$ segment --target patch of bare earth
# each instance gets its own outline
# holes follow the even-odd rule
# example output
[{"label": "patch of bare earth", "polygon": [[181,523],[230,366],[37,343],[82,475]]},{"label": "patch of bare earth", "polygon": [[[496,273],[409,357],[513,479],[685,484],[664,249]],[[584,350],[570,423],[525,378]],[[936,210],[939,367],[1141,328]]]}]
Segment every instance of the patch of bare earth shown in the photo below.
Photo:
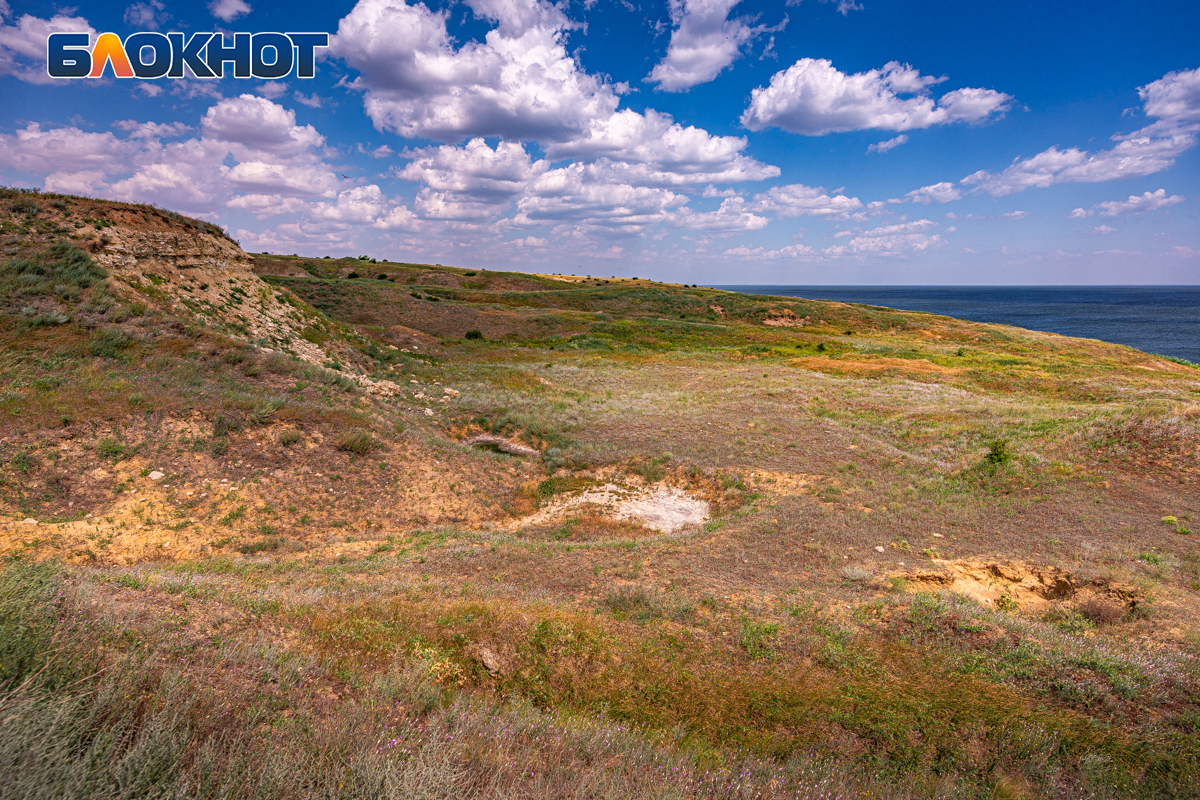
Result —
[{"label": "patch of bare earth", "polygon": [[912,587],[949,591],[972,598],[984,605],[1011,610],[1040,611],[1055,603],[1070,602],[1078,605],[1097,598],[1129,605],[1135,604],[1142,594],[1135,586],[1100,579],[1086,580],[1058,567],[1042,567],[1017,563],[1002,563],[971,560],[934,560],[935,569],[902,574],[904,578]]},{"label": "patch of bare earth", "polygon": [[635,521],[659,533],[673,533],[700,525],[710,518],[710,503],[680,488],[661,484],[640,488],[606,483],[554,501],[531,515],[510,522],[507,527],[514,529],[548,524],[584,512],[623,522]]}]

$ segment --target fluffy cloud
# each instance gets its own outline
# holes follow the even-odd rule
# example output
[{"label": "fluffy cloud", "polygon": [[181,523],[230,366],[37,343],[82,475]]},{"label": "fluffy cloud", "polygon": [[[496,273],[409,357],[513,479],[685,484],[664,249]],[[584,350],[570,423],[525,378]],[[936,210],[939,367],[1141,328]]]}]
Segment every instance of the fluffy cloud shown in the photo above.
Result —
[{"label": "fluffy cloud", "polygon": [[148,30],[157,31],[172,16],[165,11],[165,7],[161,0],[150,0],[146,2],[139,2],[131,4],[126,10],[123,17],[125,22],[136,30]]},{"label": "fluffy cloud", "polygon": [[535,178],[547,171],[548,166],[542,159],[534,163],[521,144],[501,142],[493,150],[481,137],[460,148],[447,145],[414,152],[412,161],[396,174],[402,179],[424,183],[425,187],[417,194],[416,209],[421,216],[434,219],[485,221],[504,212],[516,198],[523,194]]},{"label": "fluffy cloud", "polygon": [[201,121],[205,138],[240,145],[247,149],[263,151],[280,156],[296,155],[322,146],[325,139],[310,125],[296,126],[295,113],[265,98],[244,94],[235,98],[227,98],[210,107]]},{"label": "fluffy cloud", "polygon": [[849,238],[846,244],[833,246],[822,251],[825,255],[834,257],[849,256],[879,255],[886,256],[908,253],[923,253],[943,245],[944,241],[938,234],[928,235],[927,231],[937,225],[930,220],[923,219],[915,221],[883,226],[865,231],[852,232],[848,231],[838,234],[835,238]]},{"label": "fluffy cloud", "polygon": [[739,259],[756,261],[809,258],[815,254],[813,249],[804,245],[793,245],[773,250],[757,246],[740,245],[736,247],[725,250],[723,255]]},{"label": "fluffy cloud", "polygon": [[17,170],[29,172],[85,172],[116,173],[124,170],[136,148],[135,144],[119,139],[110,132],[97,133],[85,131],[72,127],[43,130],[39,124],[31,123],[11,135],[0,134],[0,164]]},{"label": "fluffy cloud", "polygon": [[234,190],[256,193],[277,193],[282,195],[303,197],[326,196],[336,191],[337,177],[325,164],[302,164],[273,161],[247,160],[237,164],[224,174],[225,180]]},{"label": "fluffy cloud", "polygon": [[[94,41],[97,31],[82,17],[60,13],[49,19],[38,18],[27,14],[17,19],[13,25],[0,25],[0,75],[12,75],[23,81],[40,84],[50,84],[56,82],[46,74],[46,41],[51,32],[88,32]],[[1,21],[7,14],[0,14]],[[2,10],[7,11],[7,4]]]},{"label": "fluffy cloud", "polygon": [[511,139],[565,141],[582,133],[591,122],[607,118],[617,108],[618,97],[612,86],[580,70],[565,48],[565,32],[573,26],[561,11],[543,0],[473,0],[470,4],[476,14],[500,23],[480,42],[471,41],[456,49],[446,29],[445,14],[399,0],[361,0],[339,24],[330,52],[361,73],[350,85],[364,92],[364,106],[377,127],[406,136],[456,141],[466,137],[497,135]]},{"label": "fluffy cloud", "polygon": [[227,23],[242,15],[251,13],[251,7],[243,0],[212,0],[208,5],[209,12],[215,17]]},{"label": "fluffy cloud", "polygon": [[1143,103],[1144,111],[1148,116],[1158,118],[1168,124],[1175,125],[1200,122],[1200,68],[1192,70],[1167,73],[1164,77],[1138,89],[1139,96]]},{"label": "fluffy cloud", "polygon": [[745,137],[715,136],[693,126],[684,127],[674,122],[670,116],[651,109],[642,114],[629,110],[623,110],[591,123],[586,131],[572,140],[546,145],[546,154],[550,159],[607,157],[611,160],[642,166],[643,180],[660,185],[674,185],[759,180],[779,176],[779,167],[765,165],[740,153],[748,145]]},{"label": "fluffy cloud", "polygon": [[1200,69],[1182,72],[1173,72],[1139,89],[1145,113],[1156,121],[1132,133],[1112,137],[1118,143],[1109,149],[1091,153],[1072,147],[1061,151],[1056,145],[1030,158],[1018,158],[999,174],[981,170],[960,181],[995,196],[1011,195],[1032,187],[1044,188],[1058,183],[1097,182],[1150,175],[1171,167],[1176,157],[1195,146],[1200,125]]},{"label": "fluffy cloud", "polygon": [[244,194],[231,198],[225,205],[230,208],[252,212],[260,219],[265,219],[273,216],[286,215],[293,216],[300,215],[309,208],[308,202],[304,199],[273,194]]},{"label": "fluffy cloud", "polygon": [[1028,159],[1017,159],[1003,171],[995,174],[982,170],[964,178],[961,183],[969,186],[973,185],[993,196],[1005,196],[1015,194],[1032,187],[1045,188],[1058,183],[1098,182],[1151,175],[1172,166],[1177,155],[1195,146],[1195,134],[1190,132],[1176,132],[1165,136],[1145,135],[1132,137],[1120,142],[1109,150],[1089,153],[1073,147],[1063,151],[1054,146]]},{"label": "fluffy cloud", "polygon": [[670,0],[670,14],[674,27],[666,55],[653,69],[645,81],[658,84],[659,89],[672,92],[683,91],[699,84],[709,82],[741,55],[741,48],[757,36],[767,31],[763,26],[752,26],[746,19],[728,19],[729,13],[741,0]]},{"label": "fluffy cloud", "polygon": [[339,193],[335,202],[317,204],[312,213],[312,218],[372,226],[379,229],[415,229],[417,222],[416,216],[404,205],[388,199],[377,185],[372,184],[367,186],[357,187]]},{"label": "fluffy cloud", "polygon": [[756,195],[749,209],[757,212],[768,213],[784,218],[807,216],[841,219],[862,214],[864,210],[863,202],[855,197],[847,197],[839,192],[829,195],[822,187],[809,187],[802,184],[792,184],[773,187],[764,193]]},{"label": "fluffy cloud", "polygon": [[1125,214],[1149,212],[1174,205],[1183,202],[1186,198],[1180,195],[1166,195],[1165,189],[1160,189],[1152,193],[1148,191],[1140,195],[1130,195],[1126,201],[1107,201],[1099,203],[1090,209],[1076,208],[1067,217],[1071,219],[1085,218],[1098,212],[1100,217],[1113,217]]},{"label": "fluffy cloud", "polygon": [[549,159],[607,160],[630,165],[626,182],[662,186],[763,179],[779,175],[779,169],[744,156],[745,137],[715,136],[699,128],[679,125],[667,114],[618,110],[617,88],[583,71],[566,50],[564,36],[574,26],[558,8],[540,0],[473,0],[470,4],[476,15],[497,23],[482,42],[468,42],[457,48],[447,34],[445,14],[399,0],[361,0],[340,23],[330,50],[361,73],[350,85],[364,92],[364,107],[378,128],[408,137],[424,137],[450,142],[485,136],[539,141]]},{"label": "fluffy cloud", "polygon": [[772,76],[769,86],[753,89],[749,106],[741,117],[742,124],[753,132],[774,126],[798,134],[817,136],[833,132],[874,129],[903,131],[956,122],[979,122],[1007,111],[1013,99],[1010,95],[988,89],[961,89],[949,92],[936,101],[929,94],[929,87],[946,80],[922,75],[910,66],[891,61],[881,69],[848,75],[837,70],[829,60],[805,58]]},{"label": "fluffy cloud", "polygon": [[505,225],[525,226],[567,223],[581,225],[583,230],[601,229],[635,233],[660,222],[706,230],[753,230],[765,226],[769,221],[746,210],[740,197],[727,198],[716,212],[695,212],[685,207],[689,198],[660,185],[647,185],[646,176],[654,177],[639,165],[602,159],[592,163],[575,162],[556,169],[546,159],[533,160],[521,144],[500,141],[493,149],[482,139],[473,139],[462,147],[446,145],[408,153],[412,161],[396,173],[399,178],[425,184],[418,192],[413,211],[423,219],[479,224],[498,223],[505,212],[514,208],[515,214]]},{"label": "fluffy cloud", "polygon": [[583,222],[585,229],[603,228],[629,233],[637,233],[652,225],[672,219],[671,210],[686,204],[689,198],[666,189],[597,180],[587,164],[574,163],[566,167],[547,171],[531,182],[524,195],[518,202],[516,224],[554,222]]},{"label": "fluffy cloud", "polygon": [[45,190],[107,195],[122,200],[157,203],[193,213],[211,214],[222,207],[242,209],[261,216],[299,211],[298,198],[338,198],[340,186],[336,174],[323,160],[324,138],[310,126],[296,124],[294,113],[263,98],[246,95],[220,100],[201,117],[199,137],[182,139],[195,129],[179,123],[164,124],[122,119],[113,127],[128,134],[121,139],[112,132],[94,133],[72,127],[44,129],[34,122],[12,134],[0,134],[0,167],[43,176]]},{"label": "fluffy cloud", "polygon": [[1112,217],[1128,213],[1141,213],[1156,210],[1183,202],[1186,198],[1180,195],[1167,196],[1164,189],[1160,189],[1152,193],[1148,191],[1139,196],[1133,194],[1125,201],[1107,201],[1099,204],[1099,215],[1103,217]]},{"label": "fluffy cloud", "polygon": [[677,213],[673,221],[676,225],[698,230],[727,232],[760,230],[769,224],[769,219],[747,211],[745,200],[739,196],[724,199],[716,212],[696,212],[686,208]]},{"label": "fluffy cloud", "polygon": [[905,197],[913,202],[927,205],[931,203],[945,203],[961,199],[963,195],[961,191],[955,184],[948,182],[939,182],[907,193]]},{"label": "fluffy cloud", "polygon": [[882,142],[874,143],[868,146],[868,153],[872,152],[885,153],[908,142],[908,138],[907,134],[900,134],[900,135]]}]

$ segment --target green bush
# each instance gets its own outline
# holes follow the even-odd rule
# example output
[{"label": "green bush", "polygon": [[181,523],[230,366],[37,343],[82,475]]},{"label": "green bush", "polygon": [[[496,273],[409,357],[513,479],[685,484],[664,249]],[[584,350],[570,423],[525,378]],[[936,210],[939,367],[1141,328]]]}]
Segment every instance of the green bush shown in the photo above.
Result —
[{"label": "green bush", "polygon": [[112,437],[106,437],[99,440],[96,445],[96,451],[99,456],[116,461],[129,457],[136,451],[136,448],[125,445]]},{"label": "green bush", "polygon": [[284,544],[286,540],[281,537],[271,537],[243,544],[237,547],[238,552],[247,555],[255,554],[261,552],[279,550]]},{"label": "green bush", "polygon": [[346,433],[339,437],[336,444],[337,449],[345,452],[349,452],[361,456],[369,453],[379,445],[369,432],[361,430],[357,430]]},{"label": "green bush", "polygon": [[985,455],[985,459],[988,463],[996,465],[1003,465],[1009,462],[1013,456],[1007,440],[1002,438],[991,441],[989,452]]},{"label": "green bush", "polygon": [[467,331],[465,335],[465,339],[470,340],[483,340],[484,338],[482,332],[476,329],[472,329]]},{"label": "green bush", "polygon": [[128,333],[118,328],[106,328],[95,333],[89,342],[89,351],[93,356],[111,358],[117,358],[135,341]]},{"label": "green bush", "polygon": [[739,641],[749,657],[755,660],[770,659],[774,654],[774,640],[780,629],[780,625],[776,623],[757,623],[749,619],[744,619]]},{"label": "green bush", "polygon": [[277,398],[272,398],[259,401],[249,413],[249,420],[252,425],[263,425],[267,423],[270,417],[285,405],[285,401]]},{"label": "green bush", "polygon": [[0,265],[0,297],[12,298],[39,297],[78,299],[82,290],[106,290],[108,273],[98,266],[86,252],[68,243],[55,243],[38,255],[10,260]]},{"label": "green bush", "polygon": [[0,691],[9,691],[43,667],[54,648],[52,642],[57,617],[55,613],[56,599],[60,590],[59,565],[55,562],[35,563],[14,559],[8,561],[0,572]]},{"label": "green bush", "polygon": [[298,443],[302,438],[300,431],[294,429],[289,429],[279,434],[278,440],[281,445],[288,446]]}]

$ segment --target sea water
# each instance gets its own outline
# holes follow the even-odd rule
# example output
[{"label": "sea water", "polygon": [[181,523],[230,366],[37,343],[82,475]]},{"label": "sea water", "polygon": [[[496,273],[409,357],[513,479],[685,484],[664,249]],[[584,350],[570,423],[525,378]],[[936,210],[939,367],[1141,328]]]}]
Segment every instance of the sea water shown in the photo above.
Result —
[{"label": "sea water", "polygon": [[715,287],[744,293],[840,301],[939,314],[973,321],[1004,324],[1076,337],[1091,338],[1127,345],[1146,351],[1200,363],[1200,286],[1111,287],[901,287],[737,285]]}]

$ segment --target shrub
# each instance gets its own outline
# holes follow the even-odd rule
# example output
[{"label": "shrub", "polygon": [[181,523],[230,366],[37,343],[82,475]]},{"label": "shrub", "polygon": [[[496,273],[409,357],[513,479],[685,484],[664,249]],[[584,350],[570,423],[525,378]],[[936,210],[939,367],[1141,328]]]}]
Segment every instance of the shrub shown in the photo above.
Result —
[{"label": "shrub", "polygon": [[137,449],[125,445],[112,437],[106,437],[99,440],[96,445],[96,451],[99,456],[116,461],[131,455]]},{"label": "shrub", "polygon": [[664,459],[658,458],[654,458],[649,460],[640,462],[633,467],[633,471],[641,476],[647,484],[652,484],[662,480],[666,474],[666,470],[663,466]]},{"label": "shrub", "polygon": [[96,264],[86,252],[72,245],[65,243],[56,243],[35,256],[12,259],[0,265],[0,297],[13,298],[41,296],[77,300],[81,290],[95,289],[100,293],[105,293],[107,272]]},{"label": "shrub", "polygon": [[755,660],[768,659],[774,655],[774,639],[780,630],[780,625],[776,623],[757,623],[749,619],[744,619],[739,641],[749,657]]},{"label": "shrub", "polygon": [[650,589],[640,586],[633,587],[627,586],[616,589],[605,596],[603,603],[605,607],[615,614],[633,616],[643,621],[661,615],[661,609],[657,598]]},{"label": "shrub", "polygon": [[1013,456],[1007,440],[1002,438],[991,441],[989,452],[985,455],[985,459],[988,463],[996,465],[1002,465],[1008,463]]},{"label": "shrub", "polygon": [[1097,625],[1112,625],[1120,621],[1125,616],[1125,609],[1123,605],[1101,597],[1093,597],[1077,605],[1076,611],[1089,621]]},{"label": "shrub", "polygon": [[465,335],[465,339],[470,340],[483,340],[484,338],[482,332],[476,329],[472,329],[467,331]]},{"label": "shrub", "polygon": [[1081,635],[1093,629],[1096,625],[1076,609],[1053,609],[1045,614],[1043,618],[1047,622],[1053,624],[1059,629],[1071,635]]},{"label": "shrub", "polygon": [[222,415],[218,414],[213,421],[213,436],[218,438],[227,436],[229,432],[238,430],[239,426],[235,420],[232,420]]},{"label": "shrub", "polygon": [[286,541],[281,537],[271,537],[239,545],[236,549],[241,553],[246,555],[255,554],[260,552],[277,550],[281,548]]},{"label": "shrub", "polygon": [[111,358],[119,358],[122,352],[130,346],[134,340],[129,334],[119,328],[106,328],[94,334],[89,343],[89,351],[93,356]]},{"label": "shrub", "polygon": [[369,453],[379,445],[368,431],[357,430],[345,433],[337,441],[336,446],[338,450],[355,454],[361,456]]},{"label": "shrub", "polygon": [[286,403],[281,399],[273,398],[258,402],[249,413],[249,420],[251,424],[258,425],[262,425],[266,423],[273,414],[283,407]]},{"label": "shrub", "polygon": [[841,571],[842,577],[846,580],[856,582],[865,582],[870,578],[872,573],[868,570],[860,566],[846,566]]},{"label": "shrub", "polygon": [[56,311],[36,315],[30,322],[31,326],[55,325],[68,324],[71,320],[70,316]]},{"label": "shrub", "polygon": [[278,440],[281,445],[288,446],[298,443],[302,438],[302,434],[297,429],[290,429],[280,433]]}]

